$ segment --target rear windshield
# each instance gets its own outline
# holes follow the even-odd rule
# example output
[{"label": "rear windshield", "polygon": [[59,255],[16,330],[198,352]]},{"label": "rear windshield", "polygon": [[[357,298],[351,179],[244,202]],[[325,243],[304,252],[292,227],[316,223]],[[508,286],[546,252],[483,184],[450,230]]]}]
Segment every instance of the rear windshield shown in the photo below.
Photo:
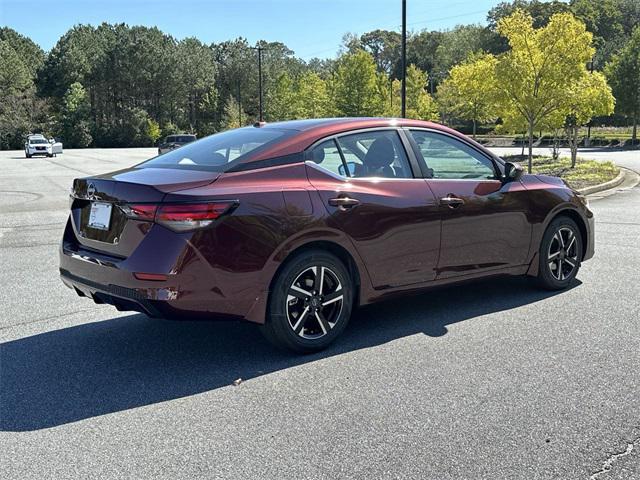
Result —
[{"label": "rear windshield", "polygon": [[181,147],[153,158],[136,166],[140,168],[166,168],[200,170],[223,172],[247,158],[249,153],[256,153],[283,138],[292,135],[296,131],[271,128],[266,129],[253,127],[245,127],[215,134],[187,144]]}]

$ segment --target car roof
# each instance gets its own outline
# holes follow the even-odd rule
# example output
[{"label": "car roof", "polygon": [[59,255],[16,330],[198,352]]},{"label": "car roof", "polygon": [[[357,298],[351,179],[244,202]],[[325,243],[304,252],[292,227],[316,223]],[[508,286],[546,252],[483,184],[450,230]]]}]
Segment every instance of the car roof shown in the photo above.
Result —
[{"label": "car roof", "polygon": [[444,132],[461,138],[473,144],[482,151],[488,152],[484,147],[471,139],[460,133],[443,125],[428,121],[398,118],[360,117],[348,117],[344,118],[332,118],[297,120],[269,123],[255,123],[254,128],[289,130],[296,131],[296,134],[286,136],[282,141],[276,142],[268,148],[262,149],[254,155],[246,158],[245,163],[298,153],[303,151],[318,140],[333,135],[345,133],[354,130],[373,128],[404,127],[410,127],[427,128]]}]

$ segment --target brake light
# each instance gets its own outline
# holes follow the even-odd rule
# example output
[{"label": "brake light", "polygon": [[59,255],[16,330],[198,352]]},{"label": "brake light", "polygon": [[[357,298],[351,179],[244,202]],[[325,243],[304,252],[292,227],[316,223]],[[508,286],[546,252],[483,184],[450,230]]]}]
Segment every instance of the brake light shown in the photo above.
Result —
[{"label": "brake light", "polygon": [[149,204],[132,204],[128,205],[124,205],[120,206],[121,209],[125,214],[129,218],[137,220],[150,221],[154,220],[157,208],[157,205]]},{"label": "brake light", "polygon": [[154,222],[167,227],[175,231],[182,232],[206,227],[210,225],[218,218],[229,211],[237,202],[213,202],[209,203],[181,204],[130,204],[120,205],[120,208],[128,218],[136,220]]},{"label": "brake light", "polygon": [[174,204],[160,205],[156,213],[155,222],[179,232],[192,230],[209,226],[218,218],[224,214],[233,206],[233,202],[216,202],[212,203],[186,204]]}]

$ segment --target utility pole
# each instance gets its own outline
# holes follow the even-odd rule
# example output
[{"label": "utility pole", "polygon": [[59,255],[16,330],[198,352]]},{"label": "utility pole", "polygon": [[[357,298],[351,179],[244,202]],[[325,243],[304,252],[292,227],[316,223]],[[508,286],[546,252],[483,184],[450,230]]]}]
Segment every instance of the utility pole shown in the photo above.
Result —
[{"label": "utility pole", "polygon": [[263,123],[263,92],[262,69],[262,55],[263,47],[257,46],[256,48],[258,52],[258,59],[259,81],[259,121]]},{"label": "utility pole", "polygon": [[406,119],[406,0],[402,0],[402,59],[401,63],[402,73],[401,96],[401,117]]},{"label": "utility pole", "polygon": [[238,105],[239,123],[239,127],[243,126],[242,125],[242,113],[241,92],[241,86],[240,81],[238,81],[237,88]]},{"label": "utility pole", "polygon": [[[590,145],[590,138],[591,132],[592,120],[590,119],[588,123],[587,130],[587,138],[585,144],[585,146],[589,147]],[[594,69],[594,59],[593,56],[591,60],[589,63],[589,70],[592,74],[593,73]]]},{"label": "utility pole", "polygon": [[394,79],[390,78],[390,109],[392,113],[393,111],[393,80]]}]

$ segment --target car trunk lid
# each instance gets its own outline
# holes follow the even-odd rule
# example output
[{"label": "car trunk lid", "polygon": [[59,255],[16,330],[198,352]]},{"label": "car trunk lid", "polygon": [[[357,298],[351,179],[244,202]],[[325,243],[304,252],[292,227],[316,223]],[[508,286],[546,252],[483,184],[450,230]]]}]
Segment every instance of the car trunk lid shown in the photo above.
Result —
[{"label": "car trunk lid", "polygon": [[77,243],[83,247],[123,258],[129,256],[146,235],[151,227],[151,223],[129,218],[120,207],[126,204],[137,204],[160,203],[167,193],[208,185],[216,180],[220,174],[215,172],[161,168],[132,168],[111,173],[74,180],[72,196],[71,214]]}]

